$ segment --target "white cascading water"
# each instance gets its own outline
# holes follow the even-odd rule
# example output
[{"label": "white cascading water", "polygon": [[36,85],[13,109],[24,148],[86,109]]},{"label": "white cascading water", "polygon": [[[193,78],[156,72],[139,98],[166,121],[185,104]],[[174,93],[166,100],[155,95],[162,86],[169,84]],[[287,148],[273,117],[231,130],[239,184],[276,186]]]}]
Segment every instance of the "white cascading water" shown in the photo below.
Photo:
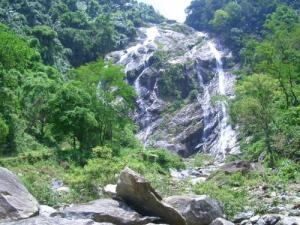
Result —
[{"label": "white cascading water", "polygon": [[210,88],[210,84],[205,84],[201,73],[199,69],[198,71],[198,76],[199,82],[201,87],[203,87],[203,94],[201,97],[199,94],[198,99],[198,101],[201,106],[202,106],[203,114],[203,123],[204,127],[203,132],[203,145],[204,143],[203,149],[206,149],[207,140],[209,133],[208,135],[208,131],[210,126],[210,122],[211,106],[210,102],[211,100],[211,95],[209,90]]},{"label": "white cascading water", "polygon": [[[218,112],[219,122],[220,131],[219,136],[218,143],[215,150],[217,154],[220,158],[220,160],[224,160],[225,156],[230,152],[232,152],[236,151],[237,145],[237,138],[236,133],[232,128],[231,124],[229,122],[229,115],[227,111],[226,104],[223,102],[220,103],[221,109],[219,113]],[[208,44],[212,53],[214,56],[216,60],[216,70],[218,77],[218,91],[220,95],[225,96],[226,96],[226,86],[227,82],[226,75],[224,71],[222,59],[222,52],[218,51],[218,50],[215,43],[209,40]]]},{"label": "white cascading water", "polygon": [[[144,101],[142,93],[143,89],[140,83],[140,79],[144,74],[146,67],[139,75],[134,82],[134,86],[138,96],[137,103],[140,109],[144,113],[143,120],[143,129],[139,132],[138,137],[144,144],[146,147],[148,137],[151,133],[154,126],[150,124],[151,122],[151,114],[149,111],[150,106]],[[154,27],[146,28],[146,33],[145,31],[146,38],[143,42],[136,45],[126,50],[126,53],[123,54],[117,64],[125,64],[125,73],[129,72],[132,68],[131,65],[136,65],[133,59],[133,55],[137,53],[139,49],[143,47],[147,47],[147,45],[152,45],[156,49],[157,47],[155,43],[155,39],[160,36],[159,29],[155,26]],[[153,51],[150,53],[144,53],[139,63],[141,66],[143,63],[144,67],[148,61],[154,53]],[[154,87],[153,93],[149,93],[157,98],[155,91],[156,90]],[[129,58],[129,63],[128,61]]]}]

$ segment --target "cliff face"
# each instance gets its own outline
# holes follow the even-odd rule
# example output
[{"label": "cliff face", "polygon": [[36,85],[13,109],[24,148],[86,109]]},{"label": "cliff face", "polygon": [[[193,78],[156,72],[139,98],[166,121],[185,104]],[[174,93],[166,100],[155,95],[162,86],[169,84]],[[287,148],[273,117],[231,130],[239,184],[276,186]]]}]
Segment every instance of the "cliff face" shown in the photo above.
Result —
[{"label": "cliff face", "polygon": [[134,117],[140,129],[137,135],[146,147],[166,148],[183,156],[187,157],[200,151],[216,155],[219,159],[223,159],[226,154],[238,152],[235,130],[230,126],[225,102],[215,100],[224,98],[224,96],[233,97],[233,85],[235,77],[227,71],[231,56],[229,51],[222,49],[214,40],[210,40],[206,34],[198,32],[187,26],[175,23],[164,23],[159,25],[153,25],[147,28],[139,28],[138,33],[138,39],[126,49],[108,54],[107,59],[125,67],[128,82],[134,86],[138,95],[137,100],[138,109],[135,113]]}]

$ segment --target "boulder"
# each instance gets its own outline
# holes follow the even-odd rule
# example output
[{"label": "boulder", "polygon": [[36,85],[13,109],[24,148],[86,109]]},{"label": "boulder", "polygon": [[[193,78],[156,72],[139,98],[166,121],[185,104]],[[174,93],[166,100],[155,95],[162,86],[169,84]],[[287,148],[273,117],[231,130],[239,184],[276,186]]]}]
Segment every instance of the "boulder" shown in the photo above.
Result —
[{"label": "boulder", "polygon": [[227,174],[231,174],[239,172],[245,173],[243,172],[248,172],[250,171],[252,167],[250,162],[246,161],[237,161],[229,163],[221,167],[221,170],[225,172]]},{"label": "boulder", "polygon": [[38,214],[39,209],[39,205],[35,198],[31,195],[21,182],[18,177],[8,170],[4,168],[0,167],[0,222],[12,220],[25,219]]},{"label": "boulder", "polygon": [[112,223],[118,225],[144,225],[155,221],[159,218],[151,217],[145,217],[136,212],[130,208],[124,203],[115,200],[109,199],[101,199],[85,204],[80,205],[76,205],[67,208],[61,212],[54,213],[50,216],[59,216],[64,218],[73,219],[91,219],[97,222],[107,222]]},{"label": "boulder", "polygon": [[250,212],[241,212],[234,216],[233,221],[235,223],[239,223],[245,220],[248,220],[254,216],[254,212],[248,211]]},{"label": "boulder", "polygon": [[161,197],[152,187],[148,181],[147,181],[141,176],[130,169],[126,167],[121,173],[117,185],[117,196],[122,199],[131,206],[135,208],[140,213],[153,216],[158,216],[165,222],[174,225],[186,225],[185,219],[182,216],[178,211],[169,205],[163,202]]},{"label": "boulder", "polygon": [[278,225],[299,225],[300,223],[300,217],[285,217],[277,223],[275,224]]},{"label": "boulder", "polygon": [[28,219],[2,224],[0,224],[1,225],[115,225],[111,223],[98,223],[91,220],[84,220],[80,219],[76,220],[71,220],[60,218],[53,218],[41,216],[37,217],[36,217]]},{"label": "boulder", "polygon": [[214,220],[210,225],[233,225],[235,224],[222,218],[218,218]]},{"label": "boulder", "polygon": [[282,218],[278,215],[268,214],[261,217],[261,218],[264,222],[266,224],[270,225],[274,225]]},{"label": "boulder", "polygon": [[178,210],[182,214],[186,221],[187,225],[208,225],[214,220],[218,218],[223,217],[223,210],[219,202],[206,196],[188,195],[186,196],[175,196],[169,197],[164,199],[164,201],[172,206]]}]

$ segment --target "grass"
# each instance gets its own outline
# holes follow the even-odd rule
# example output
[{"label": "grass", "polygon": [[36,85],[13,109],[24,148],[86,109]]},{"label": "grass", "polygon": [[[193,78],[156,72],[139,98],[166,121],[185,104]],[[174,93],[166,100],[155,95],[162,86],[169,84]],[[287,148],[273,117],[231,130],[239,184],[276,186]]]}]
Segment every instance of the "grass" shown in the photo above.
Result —
[{"label": "grass", "polygon": [[[255,171],[247,173],[236,173],[229,175],[227,175],[220,171],[216,173],[213,177],[206,182],[197,184],[193,187],[193,191],[197,194],[204,194],[216,199],[223,203],[224,207],[225,213],[230,219],[239,212],[248,211],[253,211],[258,214],[266,213],[266,209],[271,206],[277,206],[282,200],[275,197],[271,199],[265,196],[271,196],[274,192],[278,194],[284,192],[290,193],[294,190],[290,190],[291,184],[296,183],[300,183],[299,165],[289,160],[278,160],[277,166],[275,170],[265,168],[265,172],[259,172]],[[261,196],[257,194],[257,190],[259,193],[265,186],[264,195]]]},{"label": "grass", "polygon": [[[118,155],[113,155],[112,151],[107,147],[96,147],[86,160],[80,160],[80,164],[74,161],[73,153],[70,151],[71,157],[67,157],[68,151],[63,151],[63,157],[49,149],[45,150],[30,152],[9,158],[0,158],[0,164],[16,173],[20,177],[27,188],[37,199],[40,203],[52,206],[56,206],[73,203],[80,203],[104,197],[101,189],[106,185],[112,183],[116,183],[120,172],[126,165],[148,178],[156,189],[164,196],[168,195],[181,193],[181,185],[173,183],[169,174],[169,168],[183,168],[184,165],[179,156],[170,153],[164,150],[145,150],[137,148],[135,149],[122,149]],[[62,180],[70,189],[70,193],[59,194],[51,189],[53,180]],[[81,166],[81,161],[86,161],[85,165]]]}]

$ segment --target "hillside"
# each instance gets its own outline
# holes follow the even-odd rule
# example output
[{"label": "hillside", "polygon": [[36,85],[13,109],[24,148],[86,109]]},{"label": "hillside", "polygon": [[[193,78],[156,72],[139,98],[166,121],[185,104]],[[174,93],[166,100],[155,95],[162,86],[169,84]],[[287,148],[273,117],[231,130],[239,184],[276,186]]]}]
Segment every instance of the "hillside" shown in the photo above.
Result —
[{"label": "hillside", "polygon": [[300,220],[300,47],[300,18],[298,1],[276,0],[244,1],[222,1],[193,0],[188,8],[186,24],[181,24],[164,18],[150,6],[131,0],[49,0],[7,0],[0,3],[0,225],[100,225],[144,225],[157,224],[180,225],[298,225]]}]

